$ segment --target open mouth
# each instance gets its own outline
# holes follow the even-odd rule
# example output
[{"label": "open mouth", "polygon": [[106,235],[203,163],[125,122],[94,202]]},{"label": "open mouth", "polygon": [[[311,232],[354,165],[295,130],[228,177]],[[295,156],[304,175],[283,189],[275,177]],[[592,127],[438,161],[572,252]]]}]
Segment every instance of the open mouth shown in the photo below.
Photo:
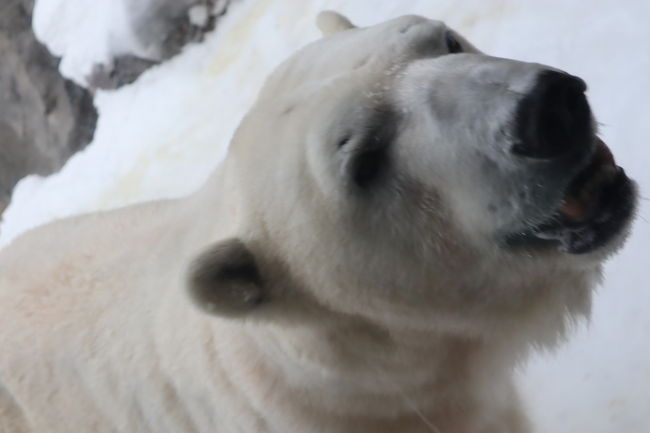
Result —
[{"label": "open mouth", "polygon": [[546,221],[521,233],[511,236],[507,240],[510,245],[530,244],[556,246],[562,251],[573,254],[587,253],[607,244],[622,231],[634,212],[635,192],[634,186],[621,167],[617,166],[609,149],[601,140],[597,138],[597,145],[591,159],[583,170],[579,172],[567,187],[559,209]]}]

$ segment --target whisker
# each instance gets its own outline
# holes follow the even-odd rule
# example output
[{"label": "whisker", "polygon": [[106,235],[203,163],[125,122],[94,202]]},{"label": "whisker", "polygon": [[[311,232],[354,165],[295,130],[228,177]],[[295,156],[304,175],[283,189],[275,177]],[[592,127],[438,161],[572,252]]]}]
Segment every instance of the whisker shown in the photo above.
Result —
[{"label": "whisker", "polygon": [[388,385],[397,390],[402,399],[409,409],[415,413],[425,426],[433,433],[443,433],[432,421],[427,418],[417,406],[417,404],[406,394],[402,388],[396,381],[390,380],[390,375],[383,372],[378,365],[373,365],[370,361],[366,364],[373,369],[378,374],[378,378]]}]

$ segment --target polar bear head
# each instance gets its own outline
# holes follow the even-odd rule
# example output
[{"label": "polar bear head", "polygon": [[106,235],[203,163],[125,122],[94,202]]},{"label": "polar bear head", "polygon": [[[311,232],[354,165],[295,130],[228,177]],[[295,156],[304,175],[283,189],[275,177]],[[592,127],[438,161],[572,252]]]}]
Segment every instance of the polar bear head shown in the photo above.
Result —
[{"label": "polar bear head", "polygon": [[318,310],[356,316],[386,325],[477,334],[508,332],[513,329],[560,329],[568,317],[588,311],[590,289],[599,276],[600,263],[623,243],[634,208],[634,185],[615,164],[607,147],[596,136],[595,123],[585,95],[586,85],[581,79],[549,66],[492,57],[481,53],[442,22],[408,15],[369,28],[357,28],[339,14],[323,13],[318,21],[326,37],[308,45],[287,60],[269,77],[257,101],[238,129],[223,169],[238,225],[229,238],[219,240],[195,260],[190,271],[190,292],[199,305],[217,314],[280,317],[312,317]]}]

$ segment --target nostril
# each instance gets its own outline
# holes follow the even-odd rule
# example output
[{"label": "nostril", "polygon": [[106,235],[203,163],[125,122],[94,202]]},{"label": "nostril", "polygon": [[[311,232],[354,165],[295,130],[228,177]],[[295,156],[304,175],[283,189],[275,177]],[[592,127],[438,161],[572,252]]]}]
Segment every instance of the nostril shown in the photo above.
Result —
[{"label": "nostril", "polygon": [[584,93],[586,89],[584,81],[577,77],[555,71],[546,71],[540,74],[534,87],[519,103],[515,117],[515,125],[517,141],[512,148],[513,153],[522,156],[543,159],[551,159],[588,149],[591,142],[592,131],[590,110]]}]

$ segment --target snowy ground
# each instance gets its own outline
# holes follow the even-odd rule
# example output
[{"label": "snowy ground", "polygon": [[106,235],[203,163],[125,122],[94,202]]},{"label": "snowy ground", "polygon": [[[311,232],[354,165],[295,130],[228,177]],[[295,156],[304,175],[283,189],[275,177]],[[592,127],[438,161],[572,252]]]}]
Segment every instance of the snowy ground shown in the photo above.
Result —
[{"label": "snowy ground", "polygon": [[[110,208],[149,199],[181,195],[197,188],[223,156],[235,126],[251,103],[266,74],[283,58],[318,35],[312,21],[319,10],[329,7],[346,13],[359,25],[371,24],[409,12],[444,20],[489,54],[550,64],[585,78],[590,87],[589,98],[601,124],[601,134],[627,172],[640,183],[642,196],[650,189],[649,150],[646,141],[650,134],[650,109],[647,102],[650,86],[650,1],[560,1],[472,0],[461,2],[450,0],[353,0],[242,0],[234,4],[216,31],[202,44],[188,47],[181,56],[147,72],[133,85],[97,96],[100,118],[94,143],[70,160],[62,172],[45,179],[30,177],[20,183],[1,227],[0,245],[6,244],[19,233],[35,225],[72,214]],[[632,238],[623,252],[608,263],[606,280],[597,297],[590,326],[578,329],[567,345],[556,353],[538,356],[521,375],[521,388],[539,433],[650,433],[650,367],[650,279],[646,275],[650,234],[650,200],[643,200]],[[111,0],[76,0],[75,23],[111,4]],[[43,38],[66,32],[66,19],[44,25]],[[89,33],[81,48],[88,49],[90,40],[107,37]],[[117,10],[105,15],[117,20],[115,30],[123,26]],[[129,42],[128,34],[113,39]],[[39,0],[43,7],[56,0]]]}]

